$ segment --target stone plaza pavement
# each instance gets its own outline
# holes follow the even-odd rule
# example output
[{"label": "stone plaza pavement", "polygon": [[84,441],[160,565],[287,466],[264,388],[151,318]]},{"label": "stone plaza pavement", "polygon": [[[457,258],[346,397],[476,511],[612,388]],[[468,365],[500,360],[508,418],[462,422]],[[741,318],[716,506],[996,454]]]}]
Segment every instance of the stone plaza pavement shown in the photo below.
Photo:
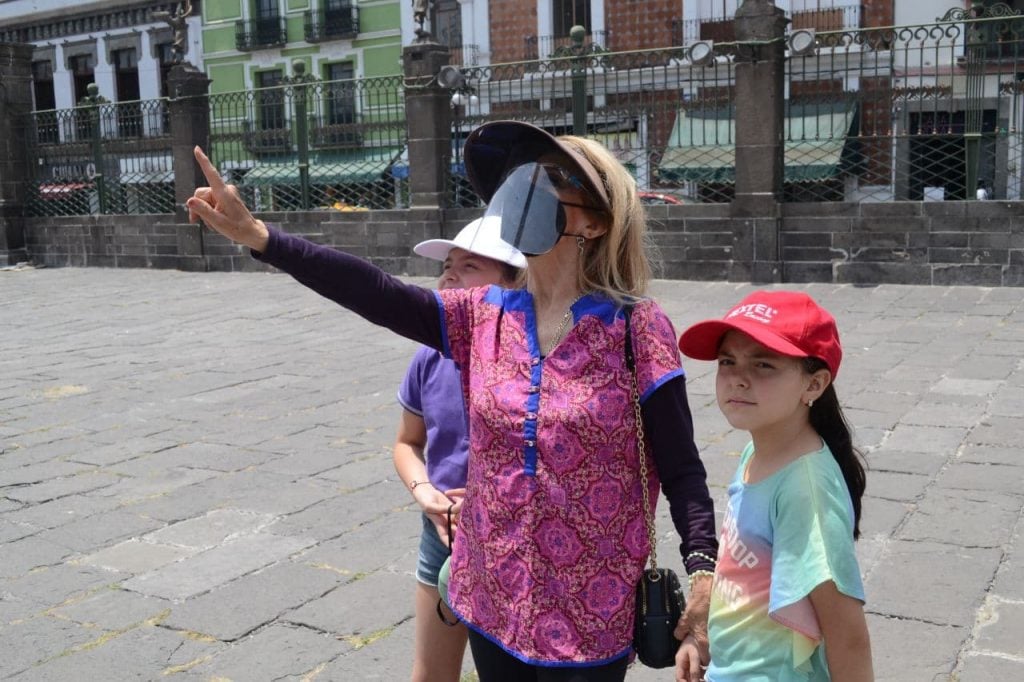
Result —
[{"label": "stone plaza pavement", "polygon": [[[394,390],[415,347],[310,293],[284,275],[89,269],[0,270],[0,680],[407,680],[411,661],[413,572],[419,519],[391,464],[390,448],[398,418]],[[859,552],[869,600],[867,608],[878,680],[1024,680],[1024,462],[1018,454],[1024,423],[1024,289],[800,285],[836,314],[847,354],[836,386],[871,466]],[[714,405],[713,364],[685,360],[697,435],[719,510],[745,436],[730,429]],[[701,318],[720,315],[751,287],[737,284],[657,281],[654,291],[679,329]],[[677,544],[663,504],[659,510],[660,556],[679,571]],[[629,681],[671,680],[670,672],[634,667]],[[468,654],[465,679],[474,679]]]}]

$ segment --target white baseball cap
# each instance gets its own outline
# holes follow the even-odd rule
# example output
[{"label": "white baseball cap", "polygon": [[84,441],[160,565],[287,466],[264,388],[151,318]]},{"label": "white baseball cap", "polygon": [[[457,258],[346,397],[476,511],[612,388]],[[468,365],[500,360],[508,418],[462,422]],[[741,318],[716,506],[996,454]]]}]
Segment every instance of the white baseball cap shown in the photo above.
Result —
[{"label": "white baseball cap", "polygon": [[525,256],[511,245],[500,238],[501,223],[500,216],[488,216],[474,220],[461,229],[453,240],[439,239],[426,240],[415,245],[413,249],[416,254],[428,258],[441,261],[446,260],[452,248],[460,248],[475,254],[520,268],[526,267],[527,263]]}]

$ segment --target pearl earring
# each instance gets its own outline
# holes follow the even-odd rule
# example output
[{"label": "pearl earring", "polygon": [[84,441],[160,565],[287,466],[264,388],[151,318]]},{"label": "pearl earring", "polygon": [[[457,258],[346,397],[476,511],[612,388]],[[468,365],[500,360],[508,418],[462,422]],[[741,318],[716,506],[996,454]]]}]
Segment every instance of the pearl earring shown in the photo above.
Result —
[{"label": "pearl earring", "polygon": [[809,399],[806,404],[808,408],[811,408],[813,405],[814,401],[813,399]]}]

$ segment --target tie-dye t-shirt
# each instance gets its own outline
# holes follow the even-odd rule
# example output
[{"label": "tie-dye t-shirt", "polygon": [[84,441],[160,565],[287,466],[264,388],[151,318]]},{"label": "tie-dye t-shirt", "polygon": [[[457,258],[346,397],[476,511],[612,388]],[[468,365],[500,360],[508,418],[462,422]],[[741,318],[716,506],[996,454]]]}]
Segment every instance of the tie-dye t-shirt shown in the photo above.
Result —
[{"label": "tie-dye t-shirt", "polygon": [[744,451],[736,474],[728,489],[729,500],[720,535],[720,553],[714,581],[709,622],[711,663],[706,675],[709,682],[817,680],[830,680],[820,630],[809,596],[814,588],[831,579],[841,593],[864,601],[864,592],[853,543],[853,506],[840,469],[827,446],[803,456],[763,480],[751,484],[743,483],[744,473],[753,455],[752,443]]}]

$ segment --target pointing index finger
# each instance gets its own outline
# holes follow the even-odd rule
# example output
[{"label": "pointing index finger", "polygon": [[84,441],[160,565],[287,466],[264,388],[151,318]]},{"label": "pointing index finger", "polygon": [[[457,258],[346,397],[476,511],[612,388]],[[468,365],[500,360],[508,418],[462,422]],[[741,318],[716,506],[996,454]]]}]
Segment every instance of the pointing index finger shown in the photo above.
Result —
[{"label": "pointing index finger", "polygon": [[207,156],[199,146],[194,147],[194,156],[209,184],[210,188],[217,192],[221,191],[225,188],[225,184],[222,178]]}]

